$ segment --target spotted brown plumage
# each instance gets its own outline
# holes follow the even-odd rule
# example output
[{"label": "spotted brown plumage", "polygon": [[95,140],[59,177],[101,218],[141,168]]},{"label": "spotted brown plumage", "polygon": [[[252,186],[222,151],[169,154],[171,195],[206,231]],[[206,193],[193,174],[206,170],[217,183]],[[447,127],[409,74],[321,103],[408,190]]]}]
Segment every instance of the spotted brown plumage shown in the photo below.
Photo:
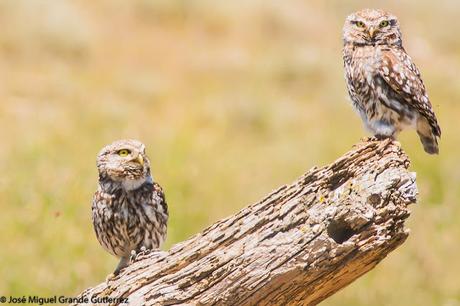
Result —
[{"label": "spotted brown plumage", "polygon": [[103,148],[100,152],[97,159],[97,165],[99,173],[99,186],[93,198],[92,211],[93,226],[99,243],[111,254],[120,258],[120,262],[113,274],[118,274],[122,268],[128,265],[130,256],[132,251],[139,252],[141,248],[156,249],[160,247],[166,236],[168,211],[163,190],[153,179],[150,173],[150,163],[145,153],[145,146],[137,140],[119,140]]},{"label": "spotted brown plumage", "polygon": [[366,9],[350,14],[346,19],[343,31],[343,39],[344,43],[343,56],[348,91],[353,104],[360,115],[367,129],[377,136],[394,137],[406,127],[415,127],[426,152],[432,154],[439,153],[437,138],[441,136],[441,131],[427,94],[419,71],[403,48],[399,22],[395,16],[382,10]]}]

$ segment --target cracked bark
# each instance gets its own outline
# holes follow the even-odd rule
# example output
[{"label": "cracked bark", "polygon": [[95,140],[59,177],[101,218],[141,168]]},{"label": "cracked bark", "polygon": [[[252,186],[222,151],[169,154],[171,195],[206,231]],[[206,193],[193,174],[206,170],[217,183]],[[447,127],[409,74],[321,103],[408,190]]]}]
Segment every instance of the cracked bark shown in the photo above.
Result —
[{"label": "cracked bark", "polygon": [[416,201],[417,190],[414,173],[408,172],[409,160],[397,142],[389,140],[377,141],[370,139],[357,145],[349,152],[331,164],[321,168],[314,167],[292,184],[280,187],[257,203],[250,205],[234,215],[219,221],[188,240],[175,245],[167,252],[153,252],[139,255],[134,262],[117,277],[81,293],[80,297],[96,297],[127,298],[131,305],[174,305],[181,304],[204,305],[314,305],[336,292],[373,268],[392,251],[404,242],[409,233],[403,224],[410,213],[406,206]]}]

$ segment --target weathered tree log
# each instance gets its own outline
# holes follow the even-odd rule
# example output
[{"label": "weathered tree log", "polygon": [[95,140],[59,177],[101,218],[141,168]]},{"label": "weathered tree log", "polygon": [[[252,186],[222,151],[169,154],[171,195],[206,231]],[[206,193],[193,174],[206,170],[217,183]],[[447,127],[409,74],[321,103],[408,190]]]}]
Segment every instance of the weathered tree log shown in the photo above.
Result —
[{"label": "weathered tree log", "polygon": [[416,201],[417,190],[414,173],[408,172],[409,160],[398,144],[390,140],[378,141],[371,139],[357,145],[349,152],[328,166],[312,169],[292,184],[280,187],[256,204],[250,205],[234,215],[218,222],[186,241],[175,245],[167,252],[153,252],[139,255],[134,262],[115,278],[83,292],[80,297],[92,298],[128,298],[129,304],[136,305],[315,305],[373,268],[392,251],[404,242],[408,235],[408,230],[404,228],[404,222],[410,213],[406,207]]}]

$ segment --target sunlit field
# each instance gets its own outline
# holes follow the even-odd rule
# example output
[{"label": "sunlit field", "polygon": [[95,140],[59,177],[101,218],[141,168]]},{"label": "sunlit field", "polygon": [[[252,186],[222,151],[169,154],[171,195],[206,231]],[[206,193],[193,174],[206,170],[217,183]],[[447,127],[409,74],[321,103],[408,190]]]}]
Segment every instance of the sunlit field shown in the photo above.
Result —
[{"label": "sunlit field", "polygon": [[347,151],[366,134],[348,101],[343,75],[341,30],[346,14],[369,5],[390,10],[400,18],[406,49],[420,69],[443,131],[439,157],[425,154],[414,130],[404,132],[399,139],[412,161],[411,169],[416,172],[420,196],[408,221],[411,232],[410,238],[375,269],[326,301],[322,305],[382,305],[460,305],[460,162],[460,2],[455,0],[433,1],[319,1],[235,0],[231,1],[123,0],[89,1],[1,0],[0,5],[0,225],[0,295],[76,295],[84,289],[102,282],[118,262],[100,247],[93,232],[90,213],[91,199],[97,183],[96,154],[105,145],[119,138],[137,138],[145,143],[151,160],[154,179],[164,187],[170,210],[169,234],[164,249],[191,236],[216,221],[263,197],[276,187],[291,182],[313,166],[327,164]]}]

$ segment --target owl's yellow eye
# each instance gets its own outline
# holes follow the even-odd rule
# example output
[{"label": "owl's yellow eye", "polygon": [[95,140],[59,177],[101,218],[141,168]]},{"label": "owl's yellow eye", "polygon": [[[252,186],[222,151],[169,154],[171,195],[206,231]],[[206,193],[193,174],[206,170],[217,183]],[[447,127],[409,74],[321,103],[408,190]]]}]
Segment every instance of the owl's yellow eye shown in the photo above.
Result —
[{"label": "owl's yellow eye", "polygon": [[384,20],[380,22],[379,27],[381,28],[385,27],[389,25],[389,21],[388,20]]},{"label": "owl's yellow eye", "polygon": [[123,149],[118,151],[118,155],[122,157],[125,157],[129,155],[130,151],[126,149]]},{"label": "owl's yellow eye", "polygon": [[356,26],[360,28],[364,28],[365,26],[364,22],[361,21],[357,21],[356,24]]}]

